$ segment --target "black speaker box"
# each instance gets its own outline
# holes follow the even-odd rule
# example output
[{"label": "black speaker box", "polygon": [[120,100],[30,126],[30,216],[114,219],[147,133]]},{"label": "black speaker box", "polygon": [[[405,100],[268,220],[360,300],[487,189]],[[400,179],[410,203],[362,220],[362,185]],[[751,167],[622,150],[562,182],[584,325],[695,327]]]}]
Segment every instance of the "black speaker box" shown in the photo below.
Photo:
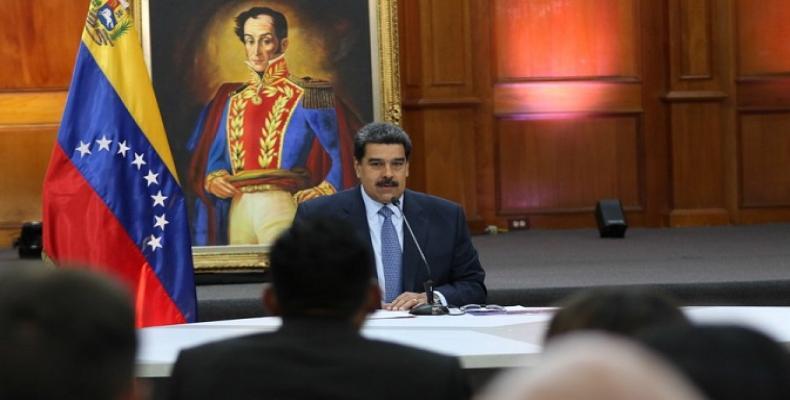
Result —
[{"label": "black speaker box", "polygon": [[604,199],[597,201],[595,213],[598,227],[601,238],[623,238],[627,229],[627,225],[621,203],[618,199]]},{"label": "black speaker box", "polygon": [[42,246],[42,224],[39,220],[32,222],[26,222],[22,225],[21,232],[21,236],[16,240],[14,244],[18,249],[19,258],[41,258]]}]

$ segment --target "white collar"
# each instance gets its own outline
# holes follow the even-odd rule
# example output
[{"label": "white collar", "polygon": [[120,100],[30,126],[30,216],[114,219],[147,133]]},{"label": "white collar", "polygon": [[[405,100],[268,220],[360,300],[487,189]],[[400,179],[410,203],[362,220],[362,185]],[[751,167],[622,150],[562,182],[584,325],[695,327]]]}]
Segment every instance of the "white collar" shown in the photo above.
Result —
[{"label": "white collar", "polygon": [[367,194],[362,185],[359,185],[368,218],[375,216],[379,213],[378,212],[382,207],[387,206],[395,212],[397,210],[397,215],[402,214],[403,204],[404,206],[405,191],[401,195],[399,199],[399,208],[390,203],[386,205],[377,201],[373,199]]}]

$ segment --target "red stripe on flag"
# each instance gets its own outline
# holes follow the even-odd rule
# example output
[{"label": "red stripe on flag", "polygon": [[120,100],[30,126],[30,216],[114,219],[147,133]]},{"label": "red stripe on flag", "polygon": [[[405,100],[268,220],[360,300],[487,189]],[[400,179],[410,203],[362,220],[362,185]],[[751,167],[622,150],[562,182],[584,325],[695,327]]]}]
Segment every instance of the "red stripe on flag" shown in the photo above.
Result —
[{"label": "red stripe on flag", "polygon": [[62,266],[84,267],[104,272],[121,280],[131,290],[136,306],[136,323],[138,327],[174,324],[186,322],[184,317],[171,299],[142,253],[113,214],[64,153],[56,142],[45,181],[47,188],[44,192],[43,207],[43,233],[44,249],[48,256]]}]

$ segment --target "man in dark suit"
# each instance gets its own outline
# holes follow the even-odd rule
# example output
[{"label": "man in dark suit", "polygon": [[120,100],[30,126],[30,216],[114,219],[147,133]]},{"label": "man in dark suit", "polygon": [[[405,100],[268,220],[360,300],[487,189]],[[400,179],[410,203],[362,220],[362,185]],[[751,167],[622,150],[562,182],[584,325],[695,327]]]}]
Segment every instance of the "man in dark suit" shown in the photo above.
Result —
[{"label": "man in dark suit", "polygon": [[351,226],[341,220],[317,219],[296,223],[276,241],[270,255],[272,282],[273,286],[264,292],[264,304],[268,311],[283,318],[283,326],[275,333],[264,333],[213,343],[182,351],[175,365],[171,379],[171,399],[465,399],[469,397],[469,388],[457,359],[392,343],[366,339],[360,335],[359,330],[367,315],[379,306],[381,299],[380,290],[372,274],[372,255]]},{"label": "man in dark suit", "polygon": [[[362,128],[354,138],[354,167],[362,185],[339,193],[302,203],[297,210],[295,221],[318,216],[329,216],[348,220],[366,240],[375,256],[378,280],[384,294],[384,309],[407,310],[427,302],[423,287],[429,276],[414,239],[420,244],[429,265],[438,300],[446,304],[457,305],[484,303],[486,299],[485,274],[480,264],[476,250],[471,243],[464,213],[461,207],[444,199],[405,189],[406,180],[409,174],[409,158],[412,146],[408,135],[398,126],[388,123],[371,123]],[[414,233],[413,239],[403,219],[409,222]]]}]

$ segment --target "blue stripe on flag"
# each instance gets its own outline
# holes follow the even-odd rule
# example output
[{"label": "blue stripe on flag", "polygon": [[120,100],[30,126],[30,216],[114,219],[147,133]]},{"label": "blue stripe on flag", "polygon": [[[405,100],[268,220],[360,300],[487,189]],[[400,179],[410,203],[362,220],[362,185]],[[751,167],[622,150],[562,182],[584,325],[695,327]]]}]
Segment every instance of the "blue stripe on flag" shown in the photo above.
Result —
[{"label": "blue stripe on flag", "polygon": [[[58,137],[60,145],[94,190],[118,219],[150,264],[164,287],[188,321],[194,321],[195,311],[191,247],[184,198],[181,188],[140,129],[86,47],[81,44],[64,116]],[[163,229],[154,225],[162,215],[167,222]],[[154,196],[160,195],[167,197],[161,204],[155,204]],[[125,156],[119,153],[122,143],[129,148]],[[105,138],[111,142],[106,150],[102,146]],[[155,246],[152,236],[158,238],[161,248]],[[145,164],[134,165],[135,158],[141,159]],[[146,178],[150,172],[152,176],[150,185]]]}]

